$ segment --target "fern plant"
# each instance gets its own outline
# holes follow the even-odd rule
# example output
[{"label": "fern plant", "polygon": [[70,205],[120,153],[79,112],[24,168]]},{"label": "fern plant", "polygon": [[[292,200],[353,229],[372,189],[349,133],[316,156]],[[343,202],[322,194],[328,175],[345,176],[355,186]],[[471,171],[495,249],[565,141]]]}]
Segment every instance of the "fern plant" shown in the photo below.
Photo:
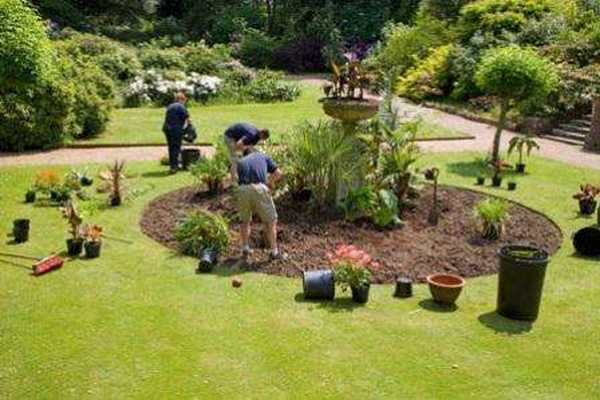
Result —
[{"label": "fern plant", "polygon": [[226,218],[220,215],[206,211],[196,211],[188,214],[178,226],[175,233],[175,238],[179,244],[181,250],[184,254],[192,256],[199,256],[200,252],[205,249],[211,249],[220,252],[224,251],[228,246],[230,241],[229,230],[229,224]]}]

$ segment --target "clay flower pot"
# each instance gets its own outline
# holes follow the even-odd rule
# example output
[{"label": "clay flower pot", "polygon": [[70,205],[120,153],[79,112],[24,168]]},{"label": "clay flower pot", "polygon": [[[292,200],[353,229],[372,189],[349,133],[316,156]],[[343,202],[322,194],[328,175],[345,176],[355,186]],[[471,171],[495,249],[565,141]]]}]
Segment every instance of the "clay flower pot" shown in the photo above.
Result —
[{"label": "clay flower pot", "polygon": [[432,274],[426,278],[434,301],[441,304],[450,305],[454,304],[460,295],[465,284],[465,280],[459,276],[451,274]]}]

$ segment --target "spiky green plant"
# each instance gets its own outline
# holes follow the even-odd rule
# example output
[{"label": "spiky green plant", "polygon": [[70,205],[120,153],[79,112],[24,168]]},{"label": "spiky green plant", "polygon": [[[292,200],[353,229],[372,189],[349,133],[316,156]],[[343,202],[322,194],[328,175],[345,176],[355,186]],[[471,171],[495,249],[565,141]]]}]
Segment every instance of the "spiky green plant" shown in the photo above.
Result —
[{"label": "spiky green plant", "polygon": [[539,150],[540,148],[539,144],[534,140],[533,136],[529,135],[524,136],[516,136],[511,139],[509,143],[508,155],[511,155],[513,151],[517,150],[519,155],[519,164],[523,164],[523,157],[525,148],[527,156],[530,156],[531,152],[534,148]]},{"label": "spiky green plant", "polygon": [[198,256],[203,249],[211,249],[220,252],[224,251],[230,243],[229,228],[229,224],[226,218],[220,215],[206,211],[196,211],[188,214],[181,222],[176,229],[175,236],[182,252],[187,255],[194,256]]},{"label": "spiky green plant", "polygon": [[481,227],[481,232],[483,237],[489,240],[497,240],[502,234],[505,222],[509,216],[508,212],[510,205],[507,201],[495,198],[489,198],[480,202],[475,206],[474,211],[475,216]]}]

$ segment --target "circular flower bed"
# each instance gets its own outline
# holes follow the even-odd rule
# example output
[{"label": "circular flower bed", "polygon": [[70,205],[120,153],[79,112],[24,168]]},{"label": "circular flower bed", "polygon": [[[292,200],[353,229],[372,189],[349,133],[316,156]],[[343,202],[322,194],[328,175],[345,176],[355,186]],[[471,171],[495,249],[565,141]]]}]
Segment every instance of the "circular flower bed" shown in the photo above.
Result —
[{"label": "circular flower bed", "polygon": [[[281,246],[289,256],[288,260],[269,262],[268,251],[264,249],[260,224],[255,224],[252,235],[253,246],[257,249],[247,262],[247,270],[292,277],[299,276],[303,270],[317,269],[328,266],[328,256],[339,244],[353,244],[368,252],[377,263],[373,271],[373,282],[378,283],[392,283],[397,276],[409,277],[423,283],[429,274],[441,272],[457,274],[466,277],[497,273],[497,251],[506,244],[522,244],[540,248],[551,254],[557,250],[562,242],[562,233],[548,218],[523,206],[511,203],[510,216],[500,240],[490,241],[482,239],[473,218],[473,206],[486,197],[481,193],[450,187],[440,187],[439,192],[441,215],[438,226],[431,226],[427,221],[432,201],[432,188],[426,188],[415,202],[415,207],[404,212],[405,226],[397,229],[380,231],[368,222],[347,222],[337,213],[310,213],[306,204],[284,199],[277,201],[279,216],[279,236]],[[239,262],[241,252],[239,242],[239,224],[236,218],[235,200],[229,191],[217,197],[198,192],[198,188],[188,187],[164,195],[149,203],[142,216],[141,225],[144,233],[170,248],[177,249],[174,233],[177,222],[190,210],[204,209],[221,213],[231,219],[232,244],[222,258],[225,266]]]}]

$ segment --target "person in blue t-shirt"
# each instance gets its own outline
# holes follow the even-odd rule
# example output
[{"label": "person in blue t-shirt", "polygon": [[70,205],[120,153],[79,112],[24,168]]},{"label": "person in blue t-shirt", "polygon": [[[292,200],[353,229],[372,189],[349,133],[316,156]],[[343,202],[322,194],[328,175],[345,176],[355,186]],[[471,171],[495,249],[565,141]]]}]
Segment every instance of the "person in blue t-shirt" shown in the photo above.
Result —
[{"label": "person in blue t-shirt", "polygon": [[181,150],[184,131],[185,126],[190,123],[190,117],[188,111],[185,106],[187,102],[187,95],[183,92],[178,92],[175,97],[175,101],[167,107],[163,128],[166,138],[168,146],[170,170],[172,174],[176,173],[179,168],[179,161]]},{"label": "person in blue t-shirt", "polygon": [[249,123],[236,123],[227,129],[224,134],[225,143],[229,151],[229,155],[231,167],[230,170],[233,183],[237,178],[237,165],[239,158],[238,153],[254,146],[262,140],[267,140],[269,137],[269,131],[266,129],[261,129]]},{"label": "person in blue t-shirt", "polygon": [[237,171],[239,187],[238,198],[238,204],[241,227],[242,251],[245,257],[252,253],[249,243],[253,215],[257,214],[264,225],[267,238],[271,250],[270,254],[271,260],[285,259],[286,257],[279,249],[277,241],[277,226],[278,216],[271,193],[271,188],[283,177],[283,173],[269,156],[250,148],[245,151],[244,156],[237,162]]}]

